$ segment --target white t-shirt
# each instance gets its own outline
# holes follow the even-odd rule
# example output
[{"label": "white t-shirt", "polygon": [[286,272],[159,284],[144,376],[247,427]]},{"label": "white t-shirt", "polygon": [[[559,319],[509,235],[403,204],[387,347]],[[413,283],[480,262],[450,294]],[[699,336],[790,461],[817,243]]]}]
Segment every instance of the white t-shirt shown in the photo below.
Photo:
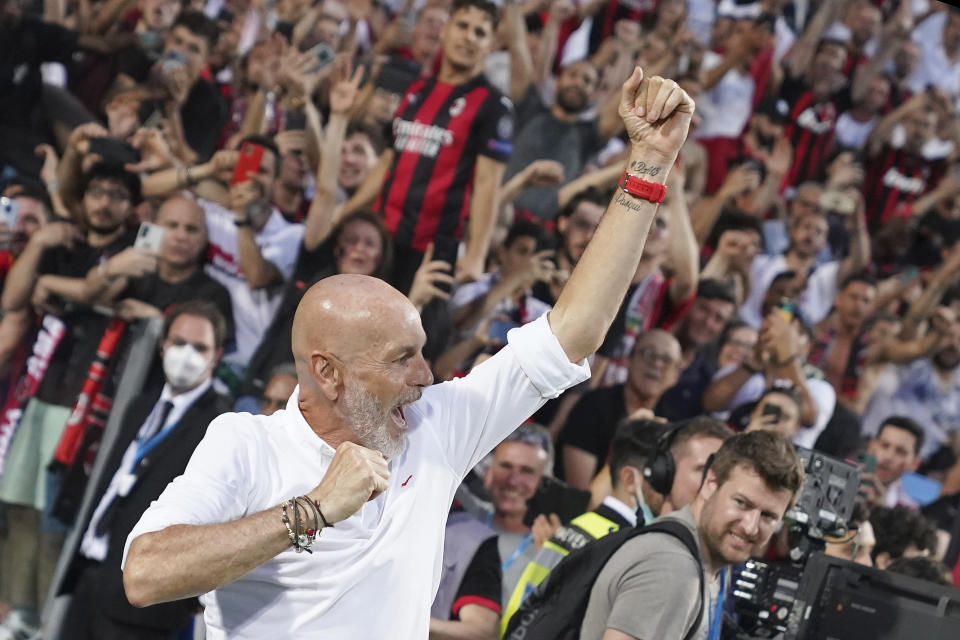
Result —
[{"label": "white t-shirt", "polygon": [[941,88],[952,94],[956,94],[960,89],[960,60],[954,61],[949,59],[943,46],[942,37],[947,18],[947,12],[940,12],[931,16],[915,27],[912,37],[920,49],[920,60],[915,70],[908,79],[908,83],[913,93],[922,93],[929,84]]},{"label": "white t-shirt", "polygon": [[[801,428],[799,432],[793,436],[792,440],[795,444],[812,450],[816,441],[825,428],[832,417],[836,406],[836,391],[830,383],[818,378],[807,378],[805,382],[808,390],[818,410],[816,421],[812,426]],[[757,373],[750,376],[733,397],[726,410],[713,414],[720,419],[725,420],[733,409],[760,399],[766,387],[766,380],[763,374]],[[714,380],[724,377],[740,366],[737,364],[731,364],[719,370],[714,376]]]},{"label": "white t-shirt", "polygon": [[[703,94],[697,104],[704,120],[697,132],[697,138],[736,138],[740,136],[752,112],[752,103],[755,87],[753,77],[736,69],[731,69],[710,89]],[[702,69],[707,71],[716,67],[721,63],[723,56],[708,50],[703,56]]]},{"label": "white t-shirt", "polygon": [[[544,317],[510,332],[508,346],[461,378],[426,388],[420,400],[404,410],[409,425],[407,449],[390,463],[389,489],[349,518],[322,532],[309,554],[288,549],[236,581],[202,596],[208,639],[235,638],[427,638],[430,609],[440,581],[445,520],[455,492],[466,472],[546,401],[590,376],[587,363],[571,364]],[[276,509],[277,527],[282,528],[280,502],[315,489],[329,466],[335,451],[314,434],[298,409],[298,393],[295,389],[285,409],[269,417],[227,413],[213,421],[182,476],[174,480],[145,513],[128,538],[125,555],[135,537],[179,523],[199,525],[228,522],[268,509]]]},{"label": "white t-shirt", "polygon": [[[244,368],[260,343],[262,336],[273,320],[275,312],[281,300],[283,287],[277,286],[254,290],[250,288],[240,268],[237,241],[237,229],[232,211],[214,202],[197,199],[205,213],[211,259],[205,271],[227,289],[231,297],[236,336],[236,349],[226,354],[222,360],[233,367]],[[287,280],[292,275],[303,239],[303,224],[288,223],[275,207],[264,226],[254,237],[264,259],[273,264]]]},{"label": "white t-shirt", "polygon": [[[841,262],[831,261],[817,266],[807,281],[807,285],[799,300],[799,307],[807,322],[814,325],[826,317],[833,305],[837,289],[837,277]],[[761,313],[763,299],[772,281],[778,274],[789,270],[784,255],[776,255],[758,254],[754,259],[751,266],[751,285],[749,295],[740,308],[740,318],[755,328],[759,328],[763,320]]]},{"label": "white t-shirt", "polygon": [[869,135],[879,121],[879,117],[876,116],[866,121],[861,121],[854,118],[848,110],[840,115],[837,121],[835,132],[836,139],[840,146],[851,149],[859,150],[864,146]]}]

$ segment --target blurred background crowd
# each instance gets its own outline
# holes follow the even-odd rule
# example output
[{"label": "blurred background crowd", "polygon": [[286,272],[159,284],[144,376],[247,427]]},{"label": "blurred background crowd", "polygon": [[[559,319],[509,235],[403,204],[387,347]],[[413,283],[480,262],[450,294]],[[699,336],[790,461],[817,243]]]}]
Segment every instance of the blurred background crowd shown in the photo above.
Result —
[{"label": "blurred background crowd", "polygon": [[[0,403],[0,637],[32,637],[47,599],[67,592],[91,612],[61,637],[169,637],[189,624],[195,601],[135,610],[126,602],[118,574],[123,542],[142,511],[183,468],[211,417],[229,409],[267,413],[285,409],[296,382],[289,339],[294,310],[307,287],[333,273],[358,273],[383,278],[406,293],[421,312],[436,382],[463,375],[506,344],[506,332],[547,312],[586,248],[622,173],[628,148],[617,111],[621,85],[635,67],[676,80],[696,100],[697,111],[619,315],[591,364],[593,378],[547,405],[469,477],[448,525],[448,552],[463,560],[438,594],[431,637],[492,636],[531,583],[558,531],[585,512],[622,526],[685,506],[696,491],[706,457],[735,430],[773,429],[802,446],[862,465],[863,477],[855,538],[828,544],[828,552],[948,584],[960,580],[960,95],[960,10],[929,0],[146,0],[0,0]],[[640,473],[648,457],[672,453],[671,482],[654,486]],[[101,446],[105,426],[116,423],[110,446]]]}]

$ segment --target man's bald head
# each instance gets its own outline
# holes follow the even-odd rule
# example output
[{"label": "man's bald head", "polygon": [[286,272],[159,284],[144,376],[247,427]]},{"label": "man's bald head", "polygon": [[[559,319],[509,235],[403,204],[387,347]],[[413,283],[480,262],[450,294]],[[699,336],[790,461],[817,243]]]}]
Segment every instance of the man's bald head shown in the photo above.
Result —
[{"label": "man's bald head", "polygon": [[397,324],[419,323],[419,316],[410,301],[397,290],[380,279],[364,275],[345,274],[328,277],[318,282],[306,292],[297,308],[292,329],[292,344],[294,356],[297,361],[309,359],[311,350],[319,348],[332,350],[339,357],[348,357],[376,345],[383,336],[388,336],[391,328],[397,328]]},{"label": "man's bald head", "polygon": [[432,383],[432,376],[421,352],[425,337],[418,312],[404,295],[381,280],[365,275],[342,274],[322,280],[309,289],[300,302],[293,322],[292,347],[300,385],[299,402],[301,411],[309,423],[327,442],[349,440],[380,451],[386,456],[397,455],[403,449],[406,424],[402,407],[419,399],[423,387]]}]

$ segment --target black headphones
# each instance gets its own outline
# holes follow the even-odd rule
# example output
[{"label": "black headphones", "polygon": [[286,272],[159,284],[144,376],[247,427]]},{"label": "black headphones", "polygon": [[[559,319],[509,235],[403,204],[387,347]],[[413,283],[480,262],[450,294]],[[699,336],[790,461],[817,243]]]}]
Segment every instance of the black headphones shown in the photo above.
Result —
[{"label": "black headphones", "polygon": [[675,464],[670,448],[678,432],[686,426],[687,421],[682,421],[666,427],[657,440],[654,449],[644,465],[643,476],[649,485],[658,493],[665,496],[669,494],[673,483],[676,469]]}]

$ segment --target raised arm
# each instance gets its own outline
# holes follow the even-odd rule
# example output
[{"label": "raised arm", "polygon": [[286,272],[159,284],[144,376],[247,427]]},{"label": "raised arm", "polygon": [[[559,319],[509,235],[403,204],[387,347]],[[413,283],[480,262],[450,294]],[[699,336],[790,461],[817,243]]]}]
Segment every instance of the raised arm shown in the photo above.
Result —
[{"label": "raised arm", "polygon": [[[571,362],[578,362],[598,349],[638,266],[649,229],[658,207],[654,202],[617,190],[592,239],[549,315],[550,326]],[[628,173],[650,182],[664,184],[686,138],[695,102],[673,81],[658,77],[646,78],[639,66],[623,85],[620,112],[632,146],[627,169]]]},{"label": "raised arm", "polygon": [[482,276],[500,201],[500,188],[505,167],[504,163],[485,156],[478,156],[476,163],[468,223],[469,235],[465,254],[458,263],[457,277],[462,280],[477,280]]},{"label": "raised arm", "polygon": [[527,31],[521,6],[514,2],[509,2],[506,7],[505,14],[507,34],[506,38],[510,59],[510,97],[514,103],[519,103],[526,93],[532,82],[534,73],[534,66],[532,57],[527,44]]},{"label": "raised arm", "polygon": [[851,221],[849,255],[842,263],[837,275],[837,286],[839,287],[849,276],[863,271],[869,263],[871,258],[870,238],[867,229],[863,199],[859,190],[855,187],[843,190],[857,201],[857,208],[851,217]]},{"label": "raised arm", "polygon": [[822,2],[801,36],[786,55],[782,63],[792,76],[798,77],[806,73],[816,52],[817,46],[824,31],[840,17],[850,3],[850,0],[836,0],[827,2]]},{"label": "raised arm", "polygon": [[699,279],[699,246],[693,229],[684,191],[683,172],[679,170],[670,174],[668,181],[668,193],[664,204],[669,208],[669,263],[673,270],[673,277],[669,292],[672,300],[679,303],[690,298],[695,294]]},{"label": "raised arm", "polygon": [[875,155],[889,139],[895,127],[907,116],[914,112],[931,108],[926,94],[921,93],[913,96],[898,107],[884,116],[868,136],[865,145],[865,149],[868,156]]},{"label": "raised arm", "polygon": [[363,66],[358,67],[351,78],[349,61],[343,63],[337,61],[334,71],[335,76],[330,95],[330,115],[321,147],[321,155],[320,164],[318,168],[316,194],[309,209],[305,223],[304,244],[307,250],[312,250],[319,246],[328,236],[333,226],[334,210],[338,187],[337,181],[341,165],[342,144],[345,138],[348,125],[348,114],[356,101],[363,72]]}]

